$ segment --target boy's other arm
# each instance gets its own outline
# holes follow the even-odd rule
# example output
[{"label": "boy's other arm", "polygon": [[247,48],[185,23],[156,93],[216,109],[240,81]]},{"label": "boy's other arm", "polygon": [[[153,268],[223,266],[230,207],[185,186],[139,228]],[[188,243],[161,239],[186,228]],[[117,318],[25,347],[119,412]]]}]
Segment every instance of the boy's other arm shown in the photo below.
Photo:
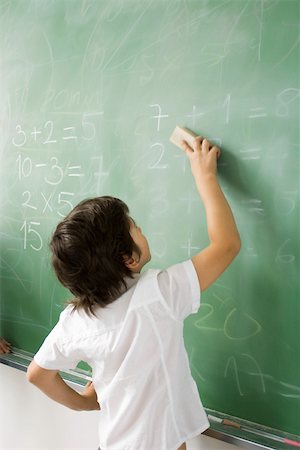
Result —
[{"label": "boy's other arm", "polygon": [[208,232],[210,243],[207,247],[192,258],[193,264],[196,270],[202,292],[208,288],[224,271],[238,253],[240,249],[241,243],[239,235],[231,209],[221,189],[217,179],[217,159],[220,154],[220,150],[216,146],[212,146],[208,140],[197,137],[194,142],[194,148],[191,148],[186,142],[182,141],[182,147],[190,161],[192,171],[198,191],[205,207]]},{"label": "boy's other arm", "polygon": [[77,392],[67,385],[56,370],[50,370],[42,368],[33,360],[29,366],[27,372],[27,379],[51,399],[73,410],[82,411],[100,410],[100,407],[97,401],[97,397],[92,383],[88,383],[81,394]]}]

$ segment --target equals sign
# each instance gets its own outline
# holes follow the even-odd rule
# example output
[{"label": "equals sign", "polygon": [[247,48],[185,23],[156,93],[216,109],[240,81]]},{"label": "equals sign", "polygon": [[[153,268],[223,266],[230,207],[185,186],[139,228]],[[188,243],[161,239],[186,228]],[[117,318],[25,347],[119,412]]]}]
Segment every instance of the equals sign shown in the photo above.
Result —
[{"label": "equals sign", "polygon": [[68,170],[72,171],[75,170],[80,172],[72,173],[69,173],[68,176],[71,177],[82,177],[85,175],[79,171],[81,170],[81,166],[68,166],[67,169]]},{"label": "equals sign", "polygon": [[263,207],[262,209],[262,201],[258,199],[248,199],[250,200],[246,200],[242,201],[242,203],[248,205],[248,211],[254,213],[265,216],[265,212]]},{"label": "equals sign", "polygon": [[248,149],[240,150],[240,151],[242,154],[241,160],[257,160],[261,158],[261,156],[257,153],[260,152],[261,152],[261,148],[252,148]]},{"label": "equals sign", "polygon": [[254,249],[255,248],[249,247],[246,248],[246,249],[248,252],[248,256],[256,257],[258,256]]}]

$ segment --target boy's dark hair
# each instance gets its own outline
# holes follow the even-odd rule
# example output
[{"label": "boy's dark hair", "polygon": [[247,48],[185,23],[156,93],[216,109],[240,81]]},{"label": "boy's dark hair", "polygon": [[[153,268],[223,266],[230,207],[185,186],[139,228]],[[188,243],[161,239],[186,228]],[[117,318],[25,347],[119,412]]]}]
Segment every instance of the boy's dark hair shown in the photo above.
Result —
[{"label": "boy's dark hair", "polygon": [[124,257],[131,256],[134,250],[140,257],[140,251],[130,235],[130,223],[129,210],[126,204],[118,198],[104,196],[82,201],[69,213],[63,221],[58,224],[50,243],[50,248],[52,252],[52,264],[59,281],[73,293],[76,298],[71,302],[75,309],[83,308],[87,313],[94,313],[93,308],[97,306],[104,307],[114,301],[120,294],[122,287],[126,287],[125,276],[132,277],[131,271],[127,268],[124,262]]}]

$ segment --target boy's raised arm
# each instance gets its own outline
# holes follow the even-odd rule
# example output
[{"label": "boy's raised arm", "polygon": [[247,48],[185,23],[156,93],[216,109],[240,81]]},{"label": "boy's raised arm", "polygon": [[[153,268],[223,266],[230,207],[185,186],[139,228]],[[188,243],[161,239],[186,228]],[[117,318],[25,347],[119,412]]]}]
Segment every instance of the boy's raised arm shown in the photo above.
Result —
[{"label": "boy's raised arm", "polygon": [[240,249],[241,243],[239,235],[231,209],[221,189],[217,179],[217,159],[220,154],[220,150],[215,146],[211,146],[208,140],[198,137],[194,141],[193,149],[183,140],[182,147],[190,161],[192,173],[194,177],[197,188],[204,205],[206,213],[208,232],[210,243],[207,247],[192,258],[192,261],[196,270],[202,292],[206,289],[219,277],[232,261],[238,253]]}]

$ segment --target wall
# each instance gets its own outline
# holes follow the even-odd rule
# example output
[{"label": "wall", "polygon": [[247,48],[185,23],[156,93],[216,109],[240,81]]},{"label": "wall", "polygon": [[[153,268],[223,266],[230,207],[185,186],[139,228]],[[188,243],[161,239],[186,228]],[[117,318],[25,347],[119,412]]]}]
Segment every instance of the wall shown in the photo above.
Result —
[{"label": "wall", "polygon": [[1,425],[0,450],[19,450],[23,449],[38,450],[62,450],[68,449],[97,450],[97,412],[78,412],[69,410],[51,401],[26,380],[25,373],[10,367],[0,364],[0,415]]}]

